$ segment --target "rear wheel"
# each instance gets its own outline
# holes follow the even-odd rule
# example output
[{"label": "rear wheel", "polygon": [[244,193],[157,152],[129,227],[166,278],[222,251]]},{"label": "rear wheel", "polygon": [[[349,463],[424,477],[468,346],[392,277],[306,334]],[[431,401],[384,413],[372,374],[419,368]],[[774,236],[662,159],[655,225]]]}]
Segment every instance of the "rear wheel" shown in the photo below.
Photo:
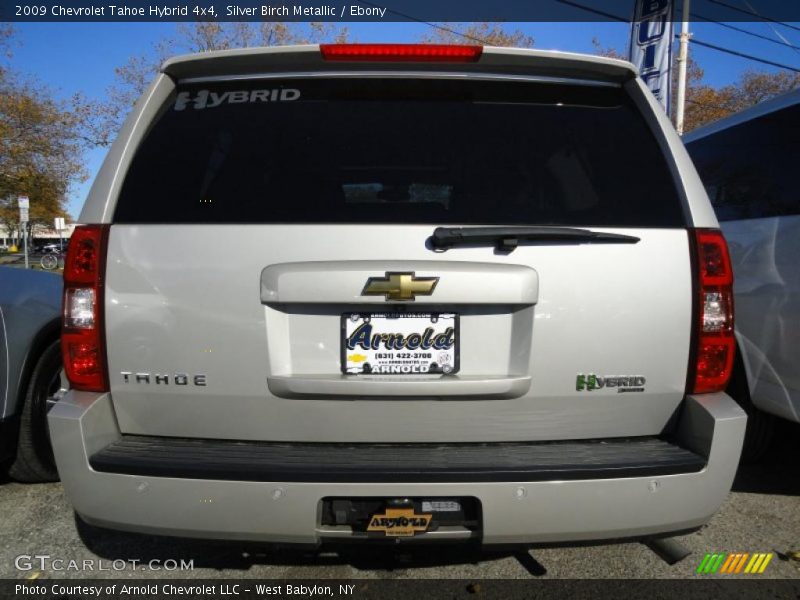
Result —
[{"label": "rear wheel", "polygon": [[58,481],[58,476],[52,450],[47,422],[47,413],[52,404],[52,399],[62,387],[62,363],[60,342],[49,344],[36,363],[26,390],[20,421],[20,429],[16,457],[9,470],[9,475],[14,479],[21,482],[37,482]]},{"label": "rear wheel", "polygon": [[753,404],[750,394],[741,354],[737,351],[733,373],[726,391],[745,411],[748,417],[741,459],[742,464],[750,464],[758,462],[769,448],[773,438],[776,420],[774,416],[760,410]]}]

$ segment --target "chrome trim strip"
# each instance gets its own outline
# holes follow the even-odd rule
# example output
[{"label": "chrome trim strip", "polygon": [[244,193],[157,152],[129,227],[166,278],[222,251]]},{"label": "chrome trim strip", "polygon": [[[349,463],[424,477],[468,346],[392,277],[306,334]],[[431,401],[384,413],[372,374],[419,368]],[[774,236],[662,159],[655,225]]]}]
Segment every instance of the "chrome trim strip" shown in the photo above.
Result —
[{"label": "chrome trim strip", "polygon": [[432,79],[460,79],[474,81],[516,81],[578,85],[586,86],[620,88],[620,83],[597,80],[578,79],[533,75],[520,75],[496,73],[452,72],[398,71],[308,71],[304,72],[273,72],[257,74],[198,77],[187,78],[178,80],[178,84],[208,83],[232,81],[313,78],[409,78]]}]

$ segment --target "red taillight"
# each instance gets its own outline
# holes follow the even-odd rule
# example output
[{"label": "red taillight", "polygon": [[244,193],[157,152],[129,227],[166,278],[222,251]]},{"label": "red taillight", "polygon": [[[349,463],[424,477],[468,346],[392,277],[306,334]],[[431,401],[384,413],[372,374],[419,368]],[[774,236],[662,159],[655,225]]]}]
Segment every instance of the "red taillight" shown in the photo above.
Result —
[{"label": "red taillight", "polygon": [[108,225],[85,225],[76,227],[70,240],[65,261],[61,348],[65,372],[72,388],[79,390],[101,392],[108,390],[108,383],[103,334],[103,284]]},{"label": "red taillight", "polygon": [[479,45],[404,44],[321,44],[320,47],[323,58],[329,61],[353,61],[418,62],[477,62],[482,54],[483,47]]},{"label": "red taillight", "polygon": [[697,330],[694,369],[694,378],[691,391],[695,393],[717,392],[725,389],[732,371],[735,348],[733,317],[733,274],[727,244],[720,230],[699,229],[694,231],[694,240],[698,272],[698,310],[696,325]]}]

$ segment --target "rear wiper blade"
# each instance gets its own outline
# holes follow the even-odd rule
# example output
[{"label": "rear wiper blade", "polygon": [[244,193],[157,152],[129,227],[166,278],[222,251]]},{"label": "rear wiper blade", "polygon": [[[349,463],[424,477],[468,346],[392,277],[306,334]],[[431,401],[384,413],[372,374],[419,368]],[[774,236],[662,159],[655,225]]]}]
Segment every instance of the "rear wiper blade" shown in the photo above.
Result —
[{"label": "rear wiper blade", "polygon": [[489,244],[496,245],[499,250],[509,252],[515,249],[521,241],[548,241],[582,243],[639,243],[640,238],[628,235],[593,231],[588,229],[563,227],[526,226],[502,226],[500,227],[437,227],[431,237],[431,244],[434,249],[443,250],[458,246],[480,245]]}]

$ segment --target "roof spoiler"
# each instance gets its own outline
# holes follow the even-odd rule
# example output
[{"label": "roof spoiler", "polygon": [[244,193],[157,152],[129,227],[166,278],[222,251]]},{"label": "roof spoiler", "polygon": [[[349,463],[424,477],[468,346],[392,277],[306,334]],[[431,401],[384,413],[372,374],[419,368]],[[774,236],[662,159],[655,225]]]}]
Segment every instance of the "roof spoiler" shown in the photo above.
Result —
[{"label": "roof spoiler", "polygon": [[325,60],[319,45],[247,48],[178,56],[165,62],[161,70],[176,81],[211,78],[257,77],[261,75],[287,73],[306,73],[367,71],[408,72],[411,64],[415,72],[456,72],[516,76],[540,76],[616,83],[620,84],[636,77],[637,71],[630,62],[597,56],[562,52],[512,48],[484,47],[479,59],[473,62],[404,61],[396,62]]}]

